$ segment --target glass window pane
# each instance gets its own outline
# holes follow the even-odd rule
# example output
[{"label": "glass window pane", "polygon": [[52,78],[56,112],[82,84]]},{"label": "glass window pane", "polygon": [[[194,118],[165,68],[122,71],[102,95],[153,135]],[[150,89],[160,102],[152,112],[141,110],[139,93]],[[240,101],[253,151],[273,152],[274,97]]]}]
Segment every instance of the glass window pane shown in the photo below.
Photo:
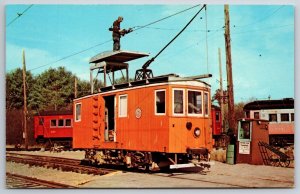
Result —
[{"label": "glass window pane", "polygon": [[269,121],[272,122],[276,122],[277,120],[277,114],[269,114]]},{"label": "glass window pane", "polygon": [[164,114],[165,112],[165,91],[157,91],[156,94],[156,113]]},{"label": "glass window pane", "polygon": [[281,114],[281,121],[289,121],[289,114],[288,113],[285,113]]},{"label": "glass window pane", "polygon": [[67,127],[71,126],[71,119],[66,119],[65,124],[65,126],[69,126]]},{"label": "glass window pane", "polygon": [[58,121],[58,125],[59,127],[63,127],[64,125],[64,120],[63,119],[59,119]]},{"label": "glass window pane", "polygon": [[294,121],[294,113],[291,113],[291,121]]},{"label": "glass window pane", "polygon": [[76,115],[75,119],[76,121],[80,121],[81,119],[81,104],[76,104],[76,113],[75,117]]},{"label": "glass window pane", "polygon": [[259,112],[254,112],[254,119],[259,119]]},{"label": "glass window pane", "polygon": [[56,120],[51,120],[50,124],[51,122],[51,127],[56,127],[57,125],[56,124]]},{"label": "glass window pane", "polygon": [[197,91],[188,91],[188,113],[191,114],[202,114],[202,97],[201,92]]},{"label": "glass window pane", "polygon": [[126,117],[127,115],[127,96],[120,96],[119,109],[119,117]]},{"label": "glass window pane", "polygon": [[220,113],[218,112],[216,112],[216,121],[219,122],[220,120]]},{"label": "glass window pane", "polygon": [[39,118],[39,125],[43,125],[44,123],[44,118]]},{"label": "glass window pane", "polygon": [[174,104],[173,109],[174,113],[179,114],[183,114],[183,91],[181,90],[174,90]]},{"label": "glass window pane", "polygon": [[204,93],[204,108],[205,106],[204,111],[205,111],[204,114],[207,115],[209,114],[208,110],[209,112],[208,105],[209,107],[208,100],[208,93]]}]

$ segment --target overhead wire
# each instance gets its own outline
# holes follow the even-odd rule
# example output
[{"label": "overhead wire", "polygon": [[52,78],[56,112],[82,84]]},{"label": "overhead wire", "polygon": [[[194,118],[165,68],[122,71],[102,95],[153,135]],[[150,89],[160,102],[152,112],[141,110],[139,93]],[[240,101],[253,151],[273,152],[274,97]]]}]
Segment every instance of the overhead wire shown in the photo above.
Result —
[{"label": "overhead wire", "polygon": [[[91,49],[107,43],[112,41],[112,39],[111,39],[109,40],[108,40],[85,49],[74,53],[61,58],[53,62],[48,63],[44,65],[39,66],[31,69],[28,71],[31,71],[47,66],[54,64],[58,62],[74,56],[89,50]],[[200,5],[196,5],[191,7],[175,13],[168,16],[155,21],[142,26],[137,26],[133,27],[133,31],[135,31],[139,30],[148,26],[159,22],[174,16],[189,10],[199,6]],[[137,29],[134,29],[135,28]]]},{"label": "overhead wire", "polygon": [[141,26],[137,26],[133,27],[133,31],[136,31],[146,27],[154,24],[169,18],[182,13],[194,8],[195,8],[201,5],[202,4],[198,4],[198,5],[193,6],[189,8],[183,10],[170,15],[165,17],[149,23],[145,25]]},{"label": "overhead wire", "polygon": [[22,16],[24,15],[24,13],[28,11],[33,5],[32,3],[31,5],[30,5],[21,13],[17,13],[17,17],[16,17],[5,26],[8,27],[9,26]]}]

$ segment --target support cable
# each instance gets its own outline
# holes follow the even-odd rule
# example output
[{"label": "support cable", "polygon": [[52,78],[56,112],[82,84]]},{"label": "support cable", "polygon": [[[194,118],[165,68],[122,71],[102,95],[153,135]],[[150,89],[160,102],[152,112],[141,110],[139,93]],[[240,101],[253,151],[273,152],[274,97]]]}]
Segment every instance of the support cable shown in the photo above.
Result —
[{"label": "support cable", "polygon": [[203,9],[204,7],[205,9],[206,5],[203,5],[202,7],[193,17],[184,27],[169,43],[165,46],[152,58],[145,63],[142,68],[145,69],[155,60],[155,58],[159,56],[172,42],[185,30],[196,17]]}]

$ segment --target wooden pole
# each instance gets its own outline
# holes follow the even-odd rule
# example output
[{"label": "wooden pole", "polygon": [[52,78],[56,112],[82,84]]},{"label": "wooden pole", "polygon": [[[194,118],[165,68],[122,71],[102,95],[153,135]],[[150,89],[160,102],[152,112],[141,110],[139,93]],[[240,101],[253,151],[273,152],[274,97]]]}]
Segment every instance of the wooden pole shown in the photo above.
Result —
[{"label": "wooden pole", "polygon": [[74,85],[74,91],[75,89],[74,93],[74,97],[76,100],[77,96],[77,79],[75,76]]},{"label": "wooden pole", "polygon": [[237,131],[235,121],[234,102],[233,84],[232,71],[231,49],[230,29],[229,7],[228,5],[224,5],[225,21],[225,37],[226,57],[226,65],[227,73],[228,93],[228,117],[229,127],[235,134]]},{"label": "wooden pole", "polygon": [[24,119],[23,117],[24,121],[24,125],[23,138],[25,138],[25,149],[28,150],[28,139],[27,122],[27,104],[26,87],[26,67],[25,56],[25,52],[23,49],[23,61],[22,59],[23,63],[23,85],[24,101]]},{"label": "wooden pole", "polygon": [[224,125],[225,127],[224,118],[224,101],[223,86],[222,70],[221,55],[221,50],[222,49],[218,48],[219,64],[220,81],[220,96],[221,100],[220,101],[221,117],[221,132],[224,132]]}]

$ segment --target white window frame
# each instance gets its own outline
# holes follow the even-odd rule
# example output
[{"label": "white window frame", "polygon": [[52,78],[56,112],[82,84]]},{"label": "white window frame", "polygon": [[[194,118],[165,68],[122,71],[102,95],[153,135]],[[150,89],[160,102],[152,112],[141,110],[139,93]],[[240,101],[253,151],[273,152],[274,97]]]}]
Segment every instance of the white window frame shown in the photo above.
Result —
[{"label": "white window frame", "polygon": [[[82,113],[82,103],[76,103],[75,106],[75,112],[74,116],[75,118],[74,117],[75,122],[80,122],[81,121]],[[76,109],[77,105],[80,105],[80,119],[76,119],[77,111],[77,107]]]},{"label": "white window frame", "polygon": [[[173,116],[185,116],[185,105],[186,103],[185,100],[186,102],[185,97],[185,89],[179,88],[173,88],[172,91],[172,112]],[[183,113],[175,113],[174,110],[174,103],[175,97],[174,99],[175,94],[175,90],[183,91]]]},{"label": "white window frame", "polygon": [[[210,99],[209,92],[203,92],[203,111],[204,117],[209,117],[210,111]],[[206,115],[205,108],[205,94],[207,94],[207,113]]]},{"label": "white window frame", "polygon": [[[202,116],[203,118],[204,112],[204,102],[203,104],[204,100],[203,102],[204,98],[204,92],[200,90],[198,90],[188,89],[187,92],[187,115],[190,116],[195,116],[197,117]],[[199,92],[201,93],[201,97],[202,105],[201,103],[202,113],[199,114],[195,113],[189,113],[188,108],[189,99],[188,94],[189,96],[188,92],[190,91],[195,92]]]},{"label": "white window frame", "polygon": [[[158,89],[160,90],[155,90],[154,93],[154,105],[155,115],[159,116],[166,115],[167,108],[166,105],[166,89]],[[165,113],[157,113],[156,100],[157,92],[160,92],[163,91],[165,92]]]},{"label": "white window frame", "polygon": [[[69,118],[66,119],[64,119],[64,123],[66,128],[68,128],[72,127],[73,123],[73,119]],[[71,125],[69,126],[66,125],[66,120],[68,120],[69,119],[71,121]]]},{"label": "white window frame", "polygon": [[[50,119],[50,128],[57,128],[58,126],[58,120],[56,119]],[[52,126],[52,120],[55,120],[56,121],[56,125],[54,126]]]},{"label": "white window frame", "polygon": [[[120,118],[124,118],[128,116],[128,94],[123,94],[125,95],[119,95],[118,102],[118,117]],[[122,97],[126,96],[126,108],[127,112],[126,110],[126,115],[120,115],[121,111],[120,112],[121,106],[120,107],[121,103],[120,104],[121,100],[120,101],[121,97]]]}]

